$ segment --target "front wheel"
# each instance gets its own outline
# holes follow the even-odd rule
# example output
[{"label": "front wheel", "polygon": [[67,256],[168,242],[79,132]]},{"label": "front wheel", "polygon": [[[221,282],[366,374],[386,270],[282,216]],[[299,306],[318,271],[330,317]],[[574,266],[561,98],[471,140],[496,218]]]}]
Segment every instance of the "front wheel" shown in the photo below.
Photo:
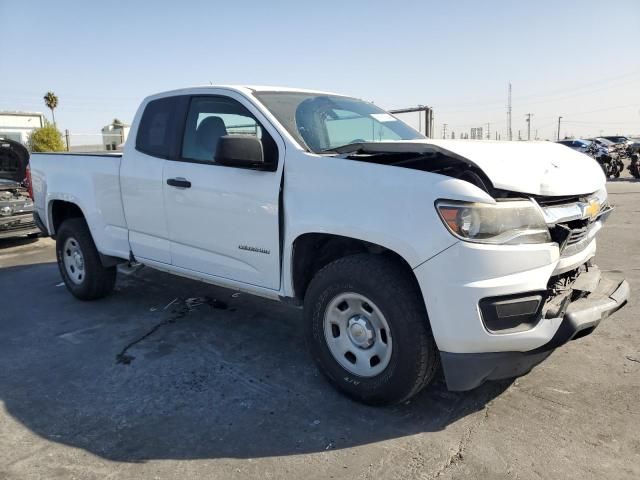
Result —
[{"label": "front wheel", "polygon": [[77,298],[83,300],[92,300],[104,297],[112,291],[115,285],[117,271],[115,266],[109,267],[104,267],[101,262],[100,257],[92,238],[88,227],[83,218],[72,218],[63,222],[56,235],[56,251],[58,266],[66,287]]},{"label": "front wheel", "polygon": [[305,296],[305,315],[308,345],[312,355],[320,369],[335,387],[356,400],[375,405],[395,404],[412,397],[432,380],[439,365],[439,355],[431,333],[425,308],[418,288],[408,272],[394,261],[377,255],[357,254],[337,260],[320,270],[312,280]]}]

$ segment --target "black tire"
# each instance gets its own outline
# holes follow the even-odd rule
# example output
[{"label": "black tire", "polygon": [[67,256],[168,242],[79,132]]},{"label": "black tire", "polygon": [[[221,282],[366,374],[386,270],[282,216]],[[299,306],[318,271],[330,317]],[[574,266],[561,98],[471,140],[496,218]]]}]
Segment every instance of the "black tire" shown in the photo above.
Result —
[{"label": "black tire", "polygon": [[[93,300],[102,298],[111,293],[115,285],[117,272],[116,266],[104,267],[102,263],[88,227],[84,219],[80,218],[72,218],[64,221],[58,230],[56,237],[56,253],[59,270],[67,288],[75,297],[81,300]],[[63,249],[68,238],[75,239],[82,254],[83,260],[83,276],[79,283],[74,282],[70,277],[65,267],[63,257],[65,253]]]},{"label": "black tire", "polygon": [[[402,402],[410,398],[431,382],[439,366],[439,355],[430,329],[429,322],[422,298],[415,281],[410,277],[411,273],[393,260],[379,255],[358,254],[339,259],[322,268],[312,280],[306,292],[304,304],[307,343],[310,351],[319,368],[334,386],[355,400],[374,405],[389,405]],[[325,311],[331,302],[338,294],[352,292],[365,296],[375,304],[385,317],[389,327],[393,344],[391,356],[388,365],[377,375],[370,377],[357,376],[341,366],[332,354],[325,339],[324,328]]]}]

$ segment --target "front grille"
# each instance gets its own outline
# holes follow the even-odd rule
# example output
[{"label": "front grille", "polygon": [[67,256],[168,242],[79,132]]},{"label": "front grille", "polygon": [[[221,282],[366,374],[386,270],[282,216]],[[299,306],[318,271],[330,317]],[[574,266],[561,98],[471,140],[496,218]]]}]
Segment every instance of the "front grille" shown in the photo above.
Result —
[{"label": "front grille", "polygon": [[586,238],[588,234],[589,228],[585,226],[585,227],[575,229],[571,230],[565,242],[565,246],[570,246],[578,243]]},{"label": "front grille", "polygon": [[610,213],[612,209],[606,202],[606,197],[596,194],[585,197],[540,197],[535,199],[541,207],[553,241],[559,245],[561,257],[567,257],[580,252],[588,247]]},{"label": "front grille", "polygon": [[553,241],[559,245],[561,256],[568,256],[577,253],[589,245],[589,240],[593,238],[592,229],[600,225],[588,220],[574,220],[574,221],[559,223],[550,228],[550,233]]}]

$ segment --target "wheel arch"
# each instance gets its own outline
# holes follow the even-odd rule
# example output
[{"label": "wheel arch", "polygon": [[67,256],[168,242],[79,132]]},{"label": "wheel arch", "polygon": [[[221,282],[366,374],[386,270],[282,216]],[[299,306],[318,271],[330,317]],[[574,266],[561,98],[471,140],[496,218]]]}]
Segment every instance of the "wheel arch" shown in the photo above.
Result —
[{"label": "wheel arch", "polygon": [[49,224],[49,230],[51,235],[54,236],[63,222],[70,218],[83,218],[86,222],[86,216],[81,208],[77,203],[59,199],[54,199],[49,202],[48,208]]},{"label": "wheel arch", "polygon": [[[416,292],[420,292],[418,281],[409,262],[400,254],[388,247],[357,238],[328,233],[311,232],[300,234],[292,243],[289,268],[290,272],[290,291],[292,295],[293,303],[302,304],[309,284],[316,273],[326,265],[340,258],[359,253],[368,253],[374,255],[380,255],[391,259],[398,264],[411,280],[416,288]],[[425,301],[420,294],[421,302]]]},{"label": "wheel arch", "polygon": [[[77,203],[59,199],[54,199],[49,202],[48,212],[49,218],[49,232],[53,239],[64,221],[73,218],[80,218],[84,220],[95,244],[96,239],[91,230],[87,217],[80,206]],[[120,263],[126,262],[126,259],[104,254],[98,250],[98,254],[101,262],[104,267],[108,267],[116,265]]]}]

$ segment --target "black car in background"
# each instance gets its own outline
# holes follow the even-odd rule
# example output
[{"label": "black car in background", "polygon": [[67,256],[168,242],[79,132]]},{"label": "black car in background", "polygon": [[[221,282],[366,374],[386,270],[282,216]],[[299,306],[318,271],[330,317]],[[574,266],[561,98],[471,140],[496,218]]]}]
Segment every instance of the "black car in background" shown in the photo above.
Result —
[{"label": "black car in background", "polygon": [[33,216],[33,202],[24,183],[26,175],[26,169],[29,159],[29,152],[22,144],[11,140],[0,138],[0,239],[9,237],[22,236],[37,236],[40,231],[36,225]]}]

